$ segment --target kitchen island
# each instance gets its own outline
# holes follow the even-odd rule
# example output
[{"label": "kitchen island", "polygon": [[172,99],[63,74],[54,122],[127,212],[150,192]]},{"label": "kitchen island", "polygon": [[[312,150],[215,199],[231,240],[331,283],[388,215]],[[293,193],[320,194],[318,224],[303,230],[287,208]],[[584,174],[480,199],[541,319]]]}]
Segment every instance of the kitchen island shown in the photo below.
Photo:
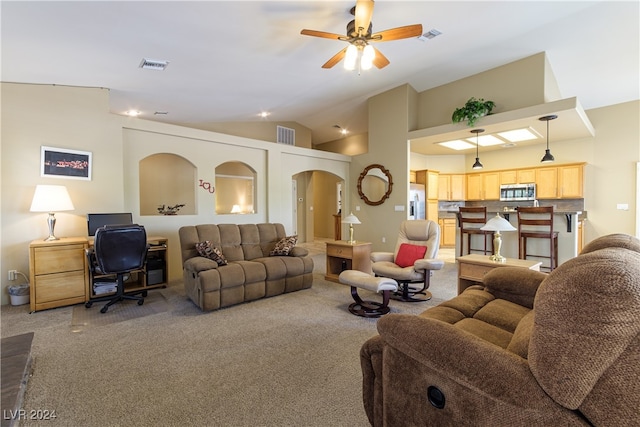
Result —
[{"label": "kitchen island", "polygon": [[[582,241],[579,230],[579,223],[586,219],[583,199],[572,199],[570,200],[539,200],[539,206],[554,205],[554,231],[558,232],[558,265],[578,255]],[[532,202],[522,203],[491,201],[483,202],[465,202],[463,206],[487,206],[487,220],[498,214],[506,219],[517,229],[517,206],[532,206]],[[508,258],[518,258],[518,230],[510,232],[502,232],[502,243],[501,254]],[[531,239],[528,246],[530,253],[548,254],[548,241],[540,239]],[[457,216],[455,209],[447,209],[439,212],[441,218]],[[456,255],[459,254],[460,236],[459,223],[456,232]],[[472,236],[472,246],[477,247],[481,242],[482,236]],[[544,265],[548,265],[548,260],[541,259]]]}]

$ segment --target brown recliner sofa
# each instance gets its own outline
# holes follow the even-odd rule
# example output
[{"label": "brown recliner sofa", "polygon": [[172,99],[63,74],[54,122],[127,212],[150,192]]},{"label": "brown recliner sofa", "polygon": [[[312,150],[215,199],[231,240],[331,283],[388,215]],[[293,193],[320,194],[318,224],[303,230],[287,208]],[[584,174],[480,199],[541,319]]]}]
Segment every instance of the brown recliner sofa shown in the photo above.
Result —
[{"label": "brown recliner sofa", "polygon": [[[305,248],[294,246],[287,255],[270,255],[279,241],[286,237],[284,225],[275,223],[261,224],[206,224],[180,227],[179,232],[183,270],[183,277],[186,294],[201,310],[208,311],[262,298],[312,287],[314,262]],[[196,243],[209,242],[220,251],[228,263],[221,266],[214,260],[201,256],[196,247]]]},{"label": "brown recliner sofa", "polygon": [[456,297],[418,315],[390,314],[380,319],[377,324],[379,335],[367,340],[361,350],[364,407],[373,426],[557,426],[561,425],[640,426],[640,255],[640,241],[632,236],[615,234],[596,239],[586,246],[580,255],[564,263],[549,274],[513,267],[495,269],[486,275],[482,286],[472,286]]}]

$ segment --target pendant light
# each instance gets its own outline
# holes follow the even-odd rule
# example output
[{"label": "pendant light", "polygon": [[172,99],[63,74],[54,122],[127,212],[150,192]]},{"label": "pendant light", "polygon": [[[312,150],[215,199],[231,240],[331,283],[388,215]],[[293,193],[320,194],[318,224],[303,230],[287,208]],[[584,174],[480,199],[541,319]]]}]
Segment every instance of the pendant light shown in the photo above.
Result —
[{"label": "pendant light", "polygon": [[472,167],[472,169],[482,169],[483,167],[479,160],[479,134],[485,131],[483,130],[485,129],[475,129],[470,131],[471,133],[475,133],[476,135],[476,157],[475,162]]},{"label": "pendant light", "polygon": [[555,119],[559,116],[555,115],[548,115],[539,118],[540,121],[544,121],[546,122],[547,130],[547,145],[544,156],[541,160],[541,163],[547,163],[552,162],[555,160],[553,155],[551,153],[549,147],[549,121]]}]

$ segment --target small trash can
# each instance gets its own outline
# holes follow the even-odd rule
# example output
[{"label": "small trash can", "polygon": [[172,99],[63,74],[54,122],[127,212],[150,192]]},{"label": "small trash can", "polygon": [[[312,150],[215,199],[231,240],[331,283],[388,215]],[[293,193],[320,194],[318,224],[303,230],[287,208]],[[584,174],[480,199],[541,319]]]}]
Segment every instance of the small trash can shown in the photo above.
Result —
[{"label": "small trash can", "polygon": [[11,305],[17,306],[27,304],[30,302],[30,288],[28,283],[24,283],[26,284],[14,285],[8,286],[8,292],[10,296]]}]

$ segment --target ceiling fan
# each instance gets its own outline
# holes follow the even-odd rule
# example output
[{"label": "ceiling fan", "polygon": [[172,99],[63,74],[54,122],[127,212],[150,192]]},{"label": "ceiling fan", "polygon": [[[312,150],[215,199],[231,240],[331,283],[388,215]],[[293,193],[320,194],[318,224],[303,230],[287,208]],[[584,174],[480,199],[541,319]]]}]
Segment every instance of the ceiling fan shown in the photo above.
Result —
[{"label": "ceiling fan", "polygon": [[373,65],[380,69],[386,67],[390,62],[381,52],[369,43],[390,41],[420,36],[422,32],[422,24],[417,24],[394,28],[376,33],[372,33],[372,25],[371,21],[374,5],[374,0],[358,0],[350,13],[356,17],[347,24],[347,36],[327,32],[305,29],[301,30],[302,35],[339,40],[350,44],[327,61],[321,68],[331,68],[344,58],[345,69],[354,70],[358,65],[358,69],[369,69]]}]

